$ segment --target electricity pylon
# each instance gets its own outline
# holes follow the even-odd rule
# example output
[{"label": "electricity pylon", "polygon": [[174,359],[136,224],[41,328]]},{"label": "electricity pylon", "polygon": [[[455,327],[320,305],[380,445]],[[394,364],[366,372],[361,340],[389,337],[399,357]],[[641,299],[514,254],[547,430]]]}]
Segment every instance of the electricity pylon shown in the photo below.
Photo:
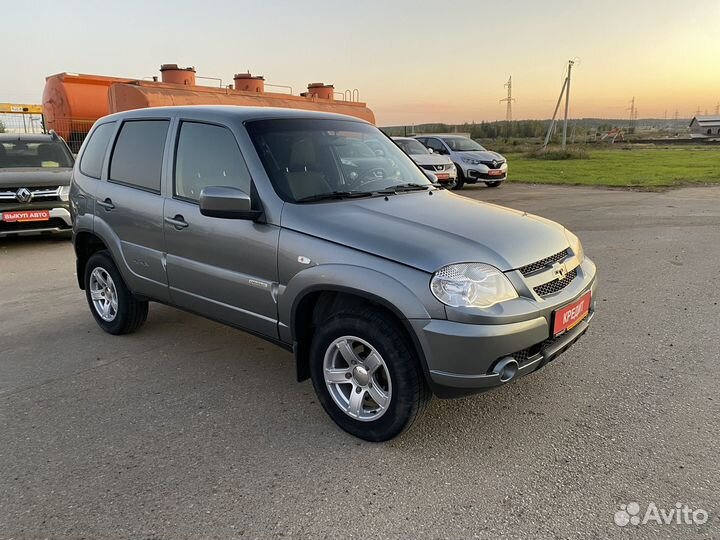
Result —
[{"label": "electricity pylon", "polygon": [[507,103],[506,112],[506,136],[509,138],[511,134],[512,112],[512,102],[516,100],[512,96],[512,77],[510,76],[507,83],[503,84],[507,89],[507,97],[499,100],[500,103],[505,102]]},{"label": "electricity pylon", "polygon": [[507,97],[499,100],[500,103],[507,102],[506,115],[506,122],[512,122],[512,102],[516,100],[512,96],[512,77],[510,76],[507,83],[503,84],[507,89]]}]

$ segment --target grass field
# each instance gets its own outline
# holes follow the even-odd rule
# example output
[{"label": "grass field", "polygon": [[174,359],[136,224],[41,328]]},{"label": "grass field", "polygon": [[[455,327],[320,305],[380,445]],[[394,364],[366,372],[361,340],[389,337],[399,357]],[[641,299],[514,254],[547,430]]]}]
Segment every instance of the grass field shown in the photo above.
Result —
[{"label": "grass field", "polygon": [[591,150],[589,159],[562,160],[556,161],[529,158],[522,154],[507,154],[509,169],[509,181],[514,182],[603,186],[659,188],[690,184],[720,184],[720,147],[706,148],[691,147],[687,148],[660,148],[627,149],[613,149]]}]

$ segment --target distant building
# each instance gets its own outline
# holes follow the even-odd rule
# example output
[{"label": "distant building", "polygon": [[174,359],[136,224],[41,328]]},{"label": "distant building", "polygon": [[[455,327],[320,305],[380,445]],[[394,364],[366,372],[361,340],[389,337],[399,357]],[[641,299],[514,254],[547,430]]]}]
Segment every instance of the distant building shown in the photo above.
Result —
[{"label": "distant building", "polygon": [[695,116],[690,123],[691,138],[707,138],[720,139],[720,116],[715,115],[713,116]]}]

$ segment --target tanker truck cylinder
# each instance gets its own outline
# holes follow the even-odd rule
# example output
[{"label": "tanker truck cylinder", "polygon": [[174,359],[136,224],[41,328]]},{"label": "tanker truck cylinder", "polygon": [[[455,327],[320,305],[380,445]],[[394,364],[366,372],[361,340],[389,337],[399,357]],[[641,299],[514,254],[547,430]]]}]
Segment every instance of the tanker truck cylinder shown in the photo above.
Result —
[{"label": "tanker truck cylinder", "polygon": [[194,67],[181,68],[176,64],[162,64],[160,68],[162,82],[165,83],[178,84],[188,86],[195,86],[196,82],[196,71]]}]

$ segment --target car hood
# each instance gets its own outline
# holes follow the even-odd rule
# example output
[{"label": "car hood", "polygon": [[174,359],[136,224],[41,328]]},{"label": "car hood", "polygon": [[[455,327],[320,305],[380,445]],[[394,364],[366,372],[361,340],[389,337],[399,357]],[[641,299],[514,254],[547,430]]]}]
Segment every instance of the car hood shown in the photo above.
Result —
[{"label": "car hood", "polygon": [[435,154],[412,154],[410,156],[413,161],[419,165],[443,165],[448,164],[452,162],[449,157]]},{"label": "car hood", "polygon": [[0,188],[9,187],[30,187],[61,186],[70,184],[72,169],[68,168],[0,168]]},{"label": "car hood", "polygon": [[460,262],[481,262],[493,265],[503,271],[515,269],[544,258],[568,248],[568,241],[563,226],[540,217],[495,205],[477,201],[442,190],[431,192],[414,192],[385,197],[306,204],[286,204],[282,216],[282,227],[321,238],[429,272],[434,272],[445,265]]},{"label": "car hood", "polygon": [[483,161],[491,161],[496,160],[499,162],[504,162],[505,158],[500,154],[496,152],[488,151],[468,151],[466,152],[454,152],[458,155],[463,158],[469,158],[478,160]]}]

